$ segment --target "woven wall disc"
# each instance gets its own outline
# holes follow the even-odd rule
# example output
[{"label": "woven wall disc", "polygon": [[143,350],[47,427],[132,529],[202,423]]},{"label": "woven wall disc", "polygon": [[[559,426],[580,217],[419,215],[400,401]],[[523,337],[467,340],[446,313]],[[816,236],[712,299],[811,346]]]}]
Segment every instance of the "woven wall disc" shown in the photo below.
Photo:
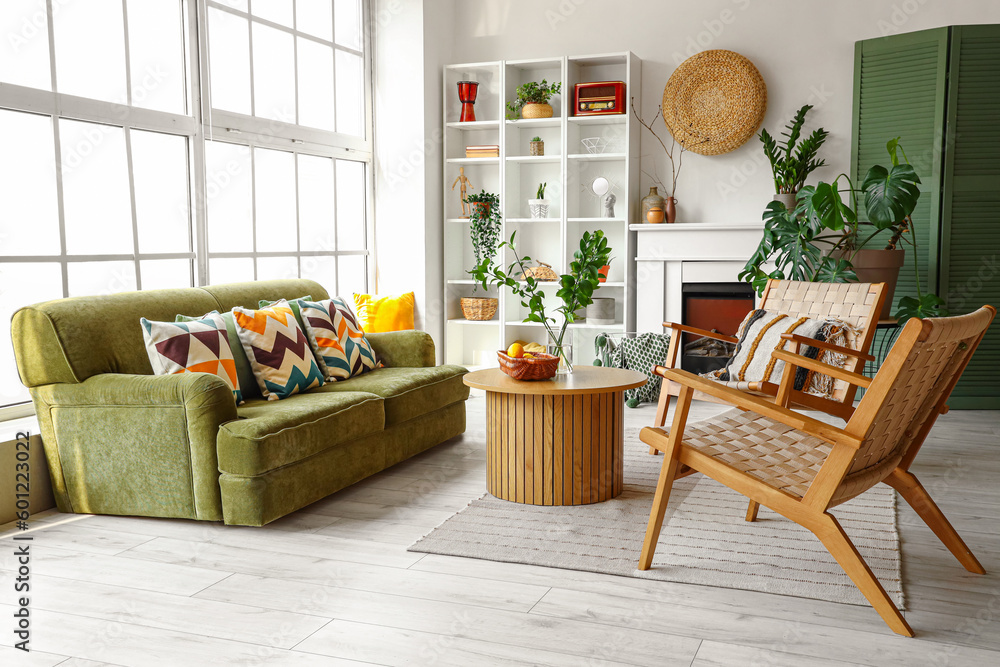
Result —
[{"label": "woven wall disc", "polygon": [[710,50],[695,55],[683,62],[673,73],[665,86],[662,104],[664,122],[674,138],[688,150],[704,155],[716,155],[729,152],[741,146],[754,135],[762,122],[766,111],[767,93],[763,78],[752,62],[740,54],[726,50]]}]

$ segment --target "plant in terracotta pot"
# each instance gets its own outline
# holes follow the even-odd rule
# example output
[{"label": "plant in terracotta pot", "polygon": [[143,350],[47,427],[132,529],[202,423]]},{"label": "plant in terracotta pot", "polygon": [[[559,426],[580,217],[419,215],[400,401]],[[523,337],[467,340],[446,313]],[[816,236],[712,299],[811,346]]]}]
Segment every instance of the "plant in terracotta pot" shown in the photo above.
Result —
[{"label": "plant in terracotta pot", "polygon": [[577,311],[584,309],[593,302],[593,294],[600,286],[598,273],[601,267],[608,263],[611,251],[603,231],[598,230],[593,233],[585,231],[570,266],[570,273],[559,276],[559,289],[556,294],[562,301],[562,305],[554,310],[562,316],[562,325],[557,324],[557,319],[547,313],[544,300],[546,295],[540,287],[545,284],[528,274],[523,281],[515,278],[516,274],[529,272],[526,264],[533,260],[529,257],[519,255],[515,243],[516,233],[511,235],[510,239],[499,244],[498,251],[505,247],[510,250],[514,259],[506,269],[489,261],[482,261],[470,274],[486,289],[490,284],[508,288],[521,299],[521,305],[530,311],[524,322],[541,323],[548,335],[550,353],[560,357],[562,372],[572,372],[572,346],[566,342],[567,326],[578,318]]},{"label": "plant in terracotta pot", "polygon": [[[490,265],[494,262],[500,238],[502,219],[498,195],[484,190],[477,194],[468,195],[464,201],[470,205],[470,235],[477,267],[484,264]],[[472,320],[490,320],[496,312],[499,299],[487,297],[462,297],[461,306],[466,318]],[[479,283],[473,285],[473,295],[479,289]]]},{"label": "plant in terracotta pot", "polygon": [[544,156],[544,141],[538,136],[534,136],[529,143],[529,156]]},{"label": "plant in terracotta pot", "polygon": [[[843,174],[829,184],[823,182],[799,189],[795,208],[790,211],[777,201],[771,202],[764,213],[765,229],[762,241],[740,275],[740,279],[752,283],[760,294],[768,278],[785,278],[797,280],[828,282],[886,282],[886,305],[881,316],[888,317],[899,269],[903,262],[902,242],[909,243],[914,249],[914,270],[916,275],[917,296],[901,298],[895,317],[901,322],[912,317],[945,316],[942,298],[921,289],[912,214],[920,195],[918,175],[908,162],[897,138],[886,143],[892,166],[875,165],[869,169],[859,189]],[[874,262],[879,271],[871,272],[869,255],[889,258]],[[858,215],[858,199],[863,200],[867,221]],[[768,260],[776,264],[776,269],[768,273],[761,268]],[[885,240],[884,248],[876,249],[865,246],[880,244]],[[846,180],[847,187],[841,190],[840,179]],[[848,201],[843,200],[842,193],[847,193]]]},{"label": "plant in terracotta pot", "polygon": [[561,92],[561,82],[550,84],[544,79],[540,82],[529,82],[518,86],[516,90],[516,100],[508,103],[506,118],[510,120],[517,120],[519,113],[521,118],[527,119],[534,118],[548,118],[553,116],[553,110],[549,102],[552,96]]},{"label": "plant in terracotta pot", "polygon": [[[917,295],[903,297],[894,316],[901,322],[912,317],[929,317],[946,315],[943,299],[932,293],[924,293],[921,287],[916,237],[912,215],[921,194],[919,187],[921,181],[896,137],[885,144],[892,166],[873,165],[867,172],[858,190],[844,173],[830,184],[819,182],[811,196],[811,204],[818,218],[829,228],[843,231],[842,237],[833,250],[833,256],[846,259],[851,263],[860,281],[867,282],[887,282],[884,316],[888,314],[900,268],[904,261],[904,242],[913,248],[913,262]],[[862,197],[867,220],[861,219],[858,201]],[[842,177],[848,186],[842,190],[839,185]],[[843,202],[842,193],[848,194],[848,202]]]},{"label": "plant in terracotta pot", "polygon": [[813,105],[803,105],[781,133],[786,139],[782,146],[763,128],[759,136],[772,170],[776,194],[774,199],[784,204],[787,209],[794,209],[796,202],[796,193],[804,186],[806,178],[815,170],[825,165],[825,160],[815,158],[830,133],[822,128],[816,129],[806,138],[799,142],[806,115]]},{"label": "plant in terracotta pot", "polygon": [[531,218],[539,219],[548,218],[549,204],[549,200],[545,199],[545,190],[548,183],[540,183],[537,189],[535,198],[528,200],[529,211]]}]

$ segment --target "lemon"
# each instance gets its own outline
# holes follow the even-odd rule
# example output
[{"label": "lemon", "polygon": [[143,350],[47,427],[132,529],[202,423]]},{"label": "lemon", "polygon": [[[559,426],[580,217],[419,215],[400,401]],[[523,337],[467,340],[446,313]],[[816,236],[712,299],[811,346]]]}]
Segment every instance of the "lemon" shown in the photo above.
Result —
[{"label": "lemon", "polygon": [[514,358],[522,358],[524,355],[524,348],[522,344],[516,342],[511,344],[507,351],[507,356]]},{"label": "lemon", "polygon": [[527,352],[523,354],[523,358],[529,359],[530,358],[534,358],[534,355],[530,353]]}]

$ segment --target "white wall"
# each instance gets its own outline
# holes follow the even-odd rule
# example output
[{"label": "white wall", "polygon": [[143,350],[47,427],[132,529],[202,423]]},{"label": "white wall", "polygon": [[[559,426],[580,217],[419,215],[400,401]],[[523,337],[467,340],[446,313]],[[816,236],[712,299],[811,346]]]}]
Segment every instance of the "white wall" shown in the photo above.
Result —
[{"label": "white wall", "polygon": [[[814,175],[829,180],[849,167],[854,44],[856,40],[947,25],[975,23],[1000,23],[1000,3],[996,0],[838,0],[672,0],[458,0],[454,24],[441,39],[453,38],[455,63],[631,50],[643,60],[642,116],[648,120],[655,114],[666,82],[678,64],[694,53],[709,49],[735,50],[753,61],[767,84],[769,101],[764,124],[775,136],[799,107],[808,102],[816,107],[810,114],[807,128],[822,126],[832,133],[823,150],[829,166]],[[687,152],[678,187],[678,222],[756,222],[774,189],[756,137],[739,149],[723,156],[701,156]],[[659,145],[643,129],[643,168],[649,172],[655,158],[661,179],[666,180],[670,168]],[[642,177],[642,191],[647,193],[650,179]]]},{"label": "white wall", "polygon": [[443,343],[442,286],[443,227],[441,194],[441,70],[453,57],[450,41],[439,40],[439,31],[446,30],[451,11],[438,15],[438,9],[453,4],[448,0],[426,3],[422,0],[376,0],[373,4],[373,20],[375,36],[375,229],[377,265],[377,290],[379,294],[398,294],[413,290],[416,298],[416,328],[430,332],[436,342],[440,361]]}]

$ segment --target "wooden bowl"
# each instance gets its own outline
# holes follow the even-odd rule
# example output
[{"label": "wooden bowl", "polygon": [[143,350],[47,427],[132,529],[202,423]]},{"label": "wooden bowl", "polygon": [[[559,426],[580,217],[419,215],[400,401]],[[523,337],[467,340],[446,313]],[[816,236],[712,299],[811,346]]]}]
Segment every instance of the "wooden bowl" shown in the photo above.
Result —
[{"label": "wooden bowl", "polygon": [[555,376],[559,361],[559,357],[545,353],[534,353],[532,358],[514,358],[507,355],[505,351],[499,350],[497,354],[501,370],[506,374],[516,380],[541,380],[550,379]]}]

